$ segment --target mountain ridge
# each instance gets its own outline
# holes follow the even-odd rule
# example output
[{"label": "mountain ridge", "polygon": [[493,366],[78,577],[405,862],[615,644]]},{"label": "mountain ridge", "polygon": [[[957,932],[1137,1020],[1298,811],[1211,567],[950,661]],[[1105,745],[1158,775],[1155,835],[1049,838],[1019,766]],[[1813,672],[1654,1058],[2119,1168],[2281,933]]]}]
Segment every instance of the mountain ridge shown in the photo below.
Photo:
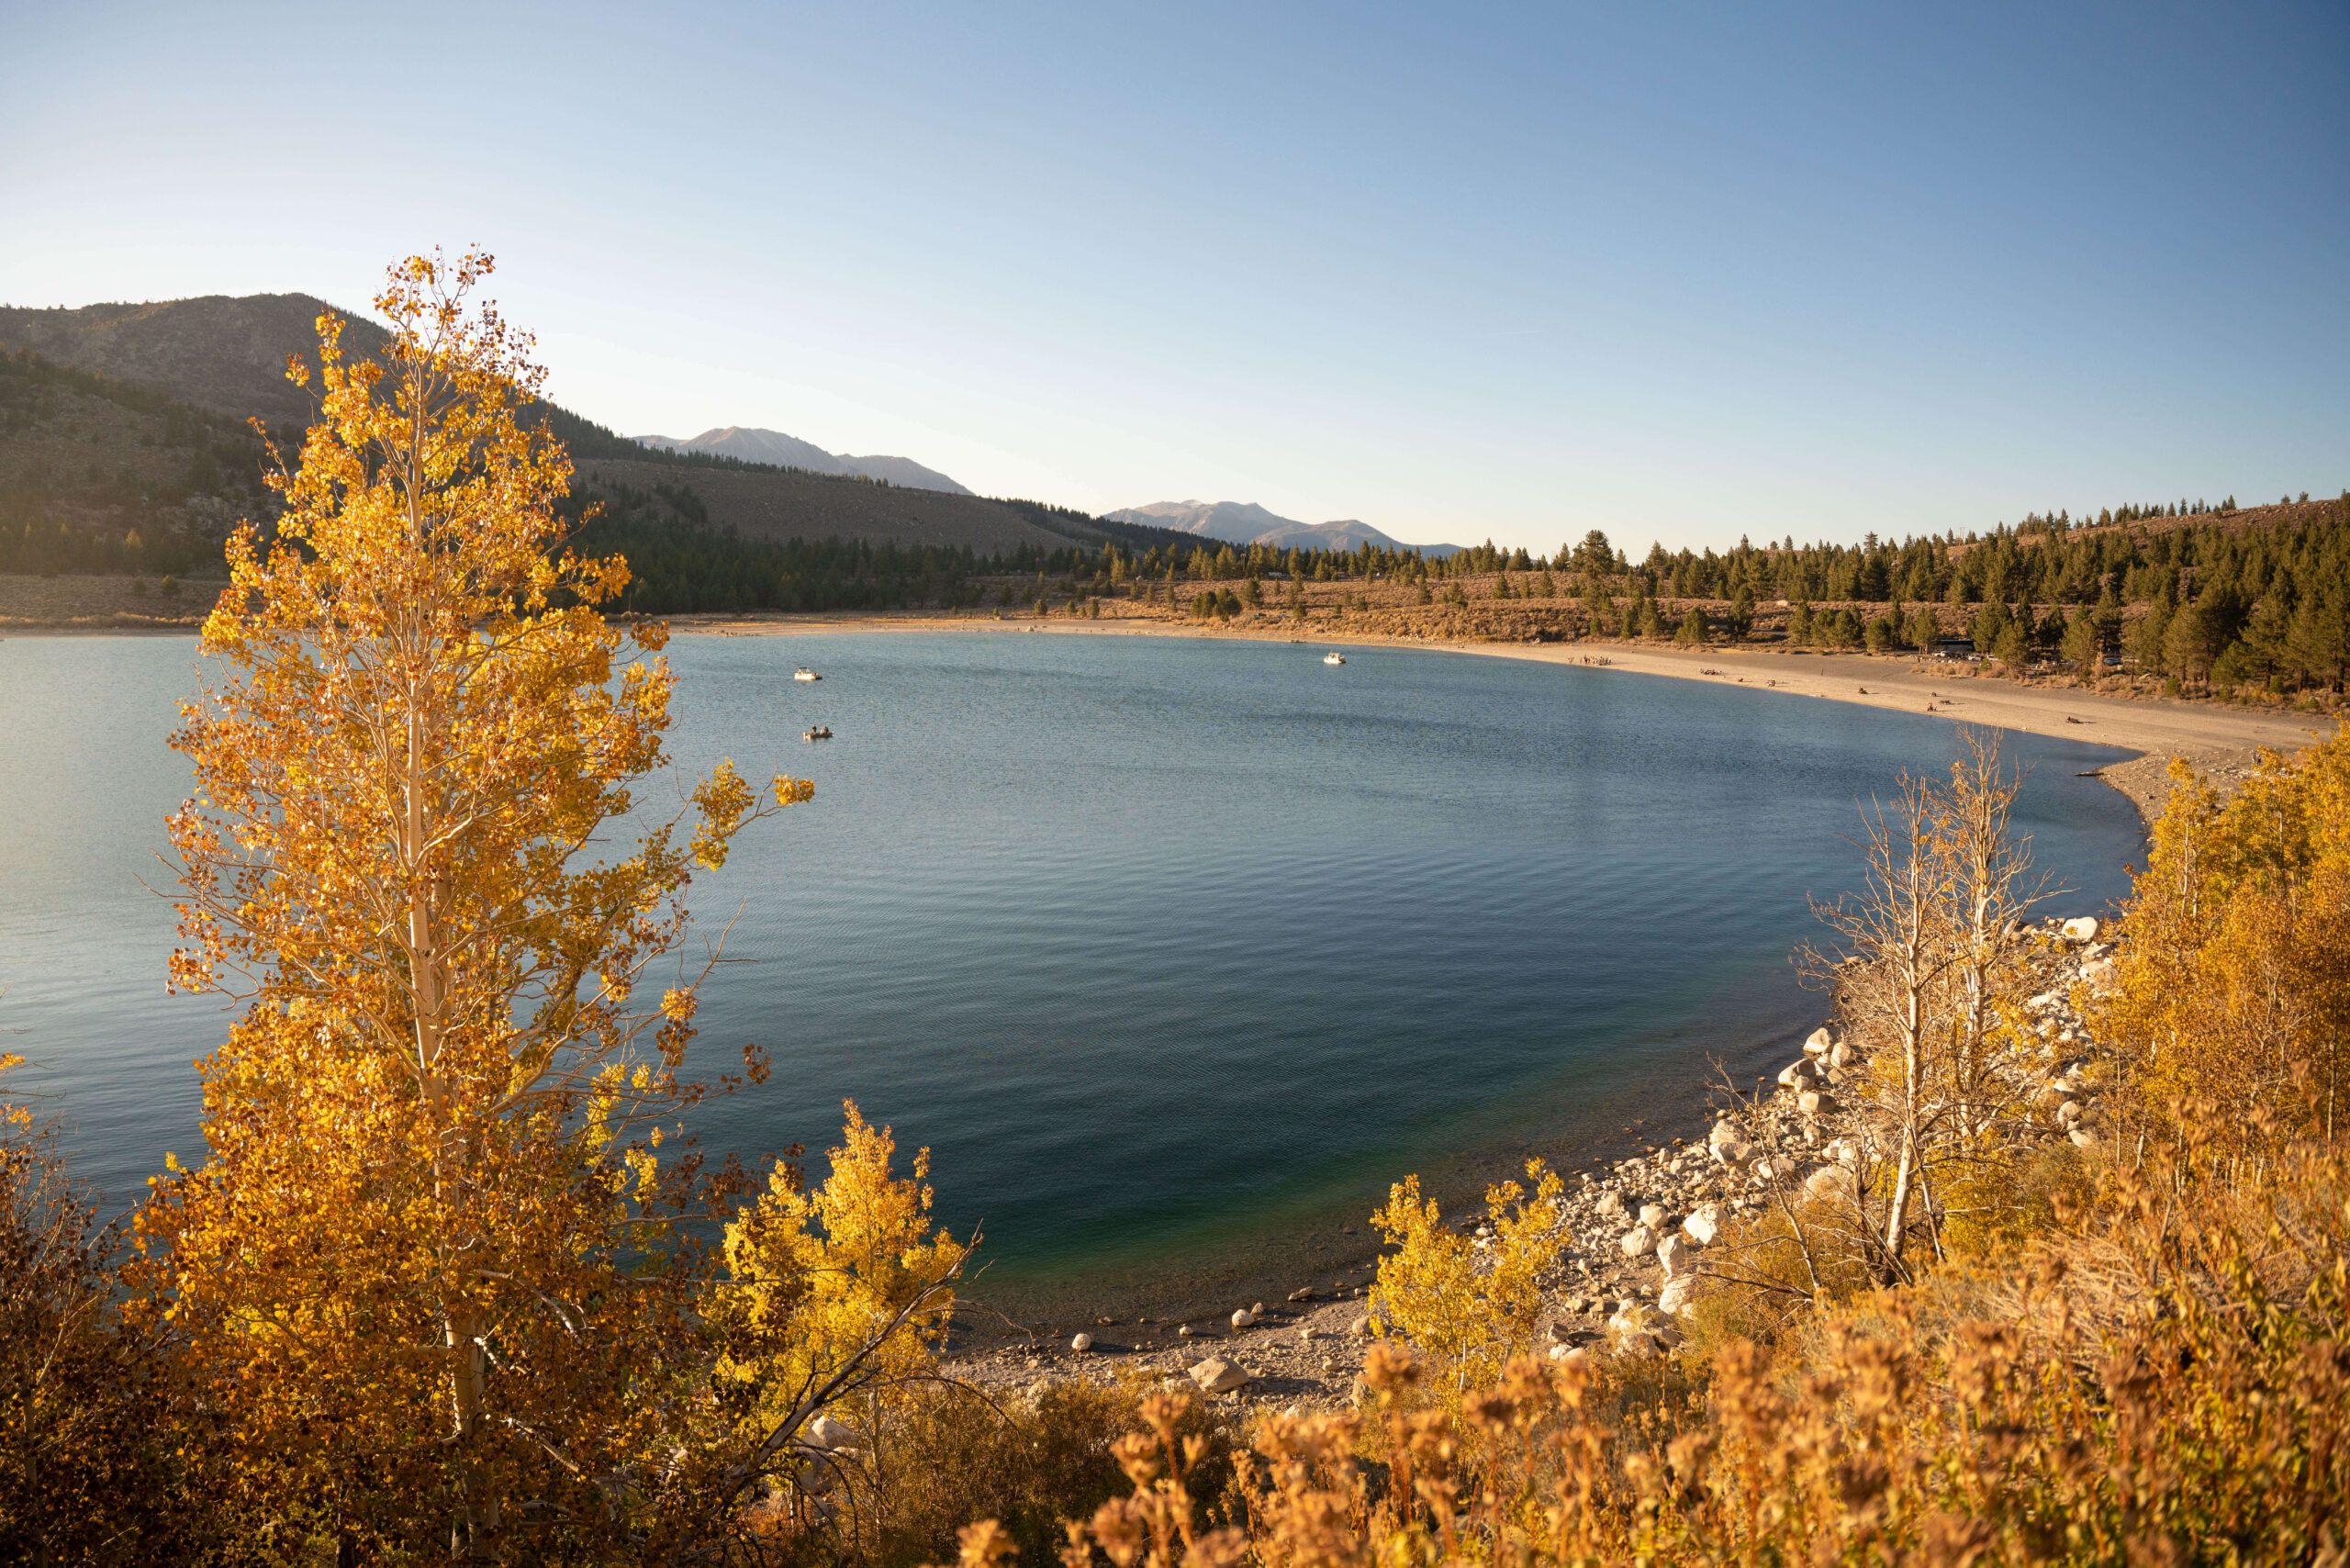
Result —
[{"label": "mountain ridge", "polygon": [[715,427],[689,439],[645,433],[629,438],[648,447],[677,453],[701,453],[779,467],[796,468],[813,473],[881,480],[896,486],[962,495],[976,494],[949,476],[902,455],[834,454],[785,432],[754,427]]},{"label": "mountain ridge", "polygon": [[1430,558],[1448,556],[1464,548],[1451,543],[1405,544],[1373,526],[1350,518],[1312,524],[1281,516],[1254,502],[1203,502],[1194,499],[1152,503],[1103,513],[1105,520],[1169,529],[1240,545],[1262,543],[1272,547],[1350,551],[1366,543],[1388,550],[1414,550]]}]

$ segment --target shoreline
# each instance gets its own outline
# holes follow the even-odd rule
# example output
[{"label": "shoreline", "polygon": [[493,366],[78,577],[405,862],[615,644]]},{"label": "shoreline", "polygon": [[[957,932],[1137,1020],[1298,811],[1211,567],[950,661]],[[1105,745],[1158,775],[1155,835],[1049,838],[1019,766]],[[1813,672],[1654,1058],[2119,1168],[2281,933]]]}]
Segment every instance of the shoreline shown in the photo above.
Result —
[{"label": "shoreline", "polygon": [[[1221,639],[1353,648],[1391,648],[1582,666],[1744,687],[1761,692],[1915,712],[2020,733],[2087,741],[2137,754],[2093,775],[2125,794],[2149,829],[2167,796],[2169,761],[2181,757],[2224,793],[2251,773],[2262,748],[2294,751],[2327,737],[2339,721],[2321,714],[2240,707],[2207,700],[2111,695],[2081,688],[2041,687],[1983,674],[1968,664],[1933,665],[1914,655],[1883,655],[1758,646],[1717,645],[1694,648],[1601,639],[1555,643],[1465,641],[1400,636],[1356,629],[1310,636],[1294,633],[1322,630],[1276,620],[1219,628],[1156,614],[1113,613],[1097,620],[919,612],[695,612],[665,618],[676,635],[746,636],[946,633]],[[0,620],[0,637],[196,636],[201,623],[192,608],[186,618],[75,622]]]},{"label": "shoreline", "polygon": [[2137,754],[2094,774],[2130,800],[2148,829],[2167,798],[2169,761],[2181,757],[2224,793],[2253,770],[2261,749],[2295,751],[2330,736],[2337,722],[2321,715],[2244,709],[2208,701],[2118,697],[2086,689],[2037,687],[1982,674],[1967,664],[1936,666],[1913,655],[1891,656],[1771,648],[1713,646],[1690,649],[1600,640],[1551,644],[1432,641],[1360,633],[1318,637],[1294,636],[1291,625],[1221,630],[1140,616],[1034,621],[978,617],[761,612],[748,615],[699,614],[667,618],[676,635],[757,636],[938,632],[1004,634],[1181,637],[1312,644],[1328,648],[1390,648],[1603,668],[1942,717],[1958,722],[2106,745]]},{"label": "shoreline", "polygon": [[[1288,622],[1225,629],[1137,616],[1094,620],[831,613],[667,617],[673,635],[789,636],[957,632],[978,634],[1187,637],[1255,641],[1320,649],[1392,648],[1559,664],[1750,688],[1758,693],[1936,714],[1957,722],[2090,742],[2135,754],[2094,773],[2130,799],[2146,826],[2162,809],[2169,758],[2181,756],[2222,790],[2249,771],[2261,746],[2296,750],[2333,731],[2333,720],[2191,701],[2121,698],[2079,689],[2036,688],[1909,658],[1754,648],[1676,648],[1597,640],[1561,644],[1438,641],[1363,633],[1311,638]],[[1024,1324],[988,1305],[985,1285],[966,1298],[977,1311],[958,1320],[951,1360],[983,1381],[1002,1382],[1067,1356],[1072,1331],[1096,1333],[1102,1341],[1091,1365],[1157,1353],[1139,1345],[1116,1347],[1121,1321],[1140,1327],[1172,1312],[1192,1312],[1199,1350],[1266,1346],[1266,1335],[1311,1327],[1323,1337],[1349,1332],[1379,1250],[1365,1234],[1361,1252],[1203,1271],[1180,1254],[1116,1271],[1116,1277],[1066,1285],[1011,1286],[1003,1303]],[[1608,1182],[1630,1163],[1670,1155],[1690,1137],[1702,1139],[1714,1085],[1695,1081],[1627,1136],[1606,1137],[1570,1154],[1563,1172],[1597,1171]],[[196,626],[8,626],[0,636],[195,635]],[[1230,1298],[1222,1314],[1264,1301],[1267,1323],[1240,1337],[1198,1313],[1203,1302]],[[1452,1217],[1464,1221],[1483,1207],[1472,1199]],[[1290,1293],[1311,1285],[1313,1300],[1291,1304]],[[1295,1361],[1294,1347],[1282,1344],[1277,1361]]]},{"label": "shoreline", "polygon": [[[1641,1152],[1595,1162],[1580,1172],[1554,1166],[1566,1182],[1549,1261],[1541,1271],[1535,1345],[1555,1359],[1602,1353],[1629,1359],[1658,1355],[1680,1342],[1691,1299],[1727,1226],[1849,1183],[1866,1135],[1865,1115],[1838,1092],[1865,1086],[1865,1063],[1830,1020],[1814,1033],[1772,1084],[1724,1105],[1718,1094],[1691,1137],[1657,1136]],[[1035,1394],[1062,1381],[1105,1383],[1139,1375],[1201,1391],[1227,1411],[1258,1405],[1341,1408],[1357,1402],[1369,1331],[1371,1266],[1324,1285],[1313,1280],[1254,1301],[1239,1291],[1228,1307],[1184,1318],[1145,1312],[1037,1327],[1026,1340],[948,1345],[943,1366],[950,1375],[1001,1394]],[[2055,915],[2033,923],[2030,963],[2043,991],[2027,1005],[2063,1061],[2036,1096],[2038,1110],[2009,1112],[2004,1132],[2032,1145],[2094,1149],[2105,1136],[2097,1069],[2108,1054],[2067,998],[2110,983],[2112,945]],[[1483,1238],[1491,1214],[1467,1204],[1450,1216],[1455,1228]],[[1214,1357],[1237,1370],[1220,1373]]]}]

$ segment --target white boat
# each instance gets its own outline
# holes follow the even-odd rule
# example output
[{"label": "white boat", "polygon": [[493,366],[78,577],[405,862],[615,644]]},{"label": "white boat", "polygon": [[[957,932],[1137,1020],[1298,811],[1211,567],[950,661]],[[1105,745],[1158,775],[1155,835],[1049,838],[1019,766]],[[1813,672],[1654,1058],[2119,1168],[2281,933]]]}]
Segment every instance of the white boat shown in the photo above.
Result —
[{"label": "white boat", "polygon": [[1326,665],[1334,666],[1338,666],[1346,663],[1345,658],[1338,653],[1333,651],[1326,654],[1323,661]]},{"label": "white boat", "polygon": [[807,682],[821,680],[823,677],[805,666],[800,666],[796,671],[793,678],[795,681]]}]

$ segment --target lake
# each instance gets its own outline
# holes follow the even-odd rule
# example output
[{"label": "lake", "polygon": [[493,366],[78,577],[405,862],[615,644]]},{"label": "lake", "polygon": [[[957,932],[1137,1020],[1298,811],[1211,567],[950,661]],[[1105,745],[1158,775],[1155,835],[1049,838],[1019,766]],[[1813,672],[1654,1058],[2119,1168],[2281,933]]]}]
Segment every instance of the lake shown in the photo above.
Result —
[{"label": "lake", "polygon": [[[940,1212],[958,1233],[983,1221],[991,1265],[979,1294],[1035,1317],[1079,1316],[1140,1300],[1190,1313],[1336,1274],[1369,1256],[1368,1212],[1410,1170],[1452,1199],[1534,1152],[1565,1167],[1699,1128],[1712,1063],[1745,1083],[1782,1064],[1825,1012],[1788,959],[1818,928],[1807,905],[1855,885],[1857,802],[1889,794],[1901,769],[1942,769],[1956,744],[1946,720],[1610,670],[1375,647],[1326,667],[1321,646],[1210,639],[914,633],[676,640],[675,757],[687,773],[730,756],[755,782],[780,770],[815,779],[817,798],[746,834],[727,868],[692,890],[701,935],[741,913],[704,1003],[697,1059],[710,1076],[737,1067],[745,1037],[771,1049],[773,1079],[696,1114],[704,1145],[749,1156],[836,1141],[844,1096],[932,1155]],[[163,742],[199,671],[192,638],[11,637],[0,650],[0,1026],[110,1208],[134,1201],[167,1150],[200,1157],[194,1058],[225,1032],[218,1002],[164,995],[164,960],[174,941],[162,820],[186,792],[187,767]],[[2031,767],[2018,814],[2042,865],[2076,890],[2049,909],[2083,913],[2122,893],[2142,832],[2126,800],[2084,773],[2124,754],[2078,743],[2009,734],[2006,754]]]}]

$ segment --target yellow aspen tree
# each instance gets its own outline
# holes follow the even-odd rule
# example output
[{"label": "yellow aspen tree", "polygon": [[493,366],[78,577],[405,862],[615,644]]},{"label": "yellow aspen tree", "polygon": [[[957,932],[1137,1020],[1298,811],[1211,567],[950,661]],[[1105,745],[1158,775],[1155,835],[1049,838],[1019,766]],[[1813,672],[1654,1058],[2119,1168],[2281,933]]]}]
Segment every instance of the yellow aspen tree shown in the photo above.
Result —
[{"label": "yellow aspen tree", "polygon": [[883,1431],[914,1385],[934,1377],[936,1349],[956,1306],[953,1284],[978,1242],[959,1243],[932,1222],[928,1148],[916,1152],[909,1177],[893,1172],[893,1131],[867,1125],[854,1102],[846,1102],[843,1146],[830,1151],[830,1172],[820,1188],[805,1192],[792,1169],[779,1166],[765,1192],[743,1206],[722,1233],[725,1273],[704,1287],[703,1310],[730,1349],[713,1369],[717,1387],[737,1418],[729,1462],[711,1475],[711,1490],[731,1502],[778,1482],[777,1496],[800,1509],[845,1481],[852,1494],[865,1478],[834,1456],[799,1444],[803,1430],[819,1414],[839,1411],[868,1435]]},{"label": "yellow aspen tree", "polygon": [[2350,740],[2339,735],[2289,757],[2269,753],[2235,797],[2225,801],[2182,763],[2173,763],[2175,787],[2124,914],[2117,989],[2100,1005],[2101,1027],[2132,1068],[2143,1134],[2178,1138],[2178,1106],[2218,1112],[2209,1135],[2241,1157],[2266,1158],[2281,1140],[2340,1137],[2350,1063]]},{"label": "yellow aspen tree", "polygon": [[1525,1166],[1532,1192],[1512,1180],[1491,1185],[1484,1193],[1493,1235],[1485,1247],[1443,1223],[1437,1202],[1423,1197],[1416,1174],[1392,1185],[1388,1204],[1369,1217],[1392,1250],[1382,1256],[1371,1301],[1375,1326],[1399,1330],[1440,1361],[1450,1382],[1449,1397],[1456,1402],[1468,1388],[1492,1378],[1510,1357],[1531,1351],[1542,1304],[1540,1271],[1556,1255],[1564,1182],[1538,1158]]},{"label": "yellow aspen tree", "polygon": [[492,1557],[553,1553],[657,1500],[677,1414],[660,1369],[694,1342],[692,1243],[676,1228],[694,1168],[654,1154],[673,1114],[701,1091],[679,1077],[698,976],[655,991],[650,971],[679,941],[692,868],[717,867],[745,823],[813,793],[780,777],[766,807],[728,763],[690,791],[690,805],[617,853],[600,834],[639,804],[632,785],[664,767],[671,683],[659,625],[613,626],[598,610],[630,580],[624,561],[574,556],[558,513],[573,467],[548,428],[523,422],[543,376],[493,305],[468,302],[492,259],[433,254],[394,266],[375,304],[393,333],[379,362],[347,356],[336,315],[319,318],[320,411],[290,473],[280,461],[274,538],[248,523],[229,543],[230,582],[204,626],[203,650],[219,672],[172,742],[194,762],[196,794],[170,822],[184,890],[173,984],[243,1002],[225,1045],[204,1062],[206,1162],[160,1177],[140,1226],[155,1260],[148,1277],[204,1361],[218,1497],[290,1555],[305,1538]]}]

